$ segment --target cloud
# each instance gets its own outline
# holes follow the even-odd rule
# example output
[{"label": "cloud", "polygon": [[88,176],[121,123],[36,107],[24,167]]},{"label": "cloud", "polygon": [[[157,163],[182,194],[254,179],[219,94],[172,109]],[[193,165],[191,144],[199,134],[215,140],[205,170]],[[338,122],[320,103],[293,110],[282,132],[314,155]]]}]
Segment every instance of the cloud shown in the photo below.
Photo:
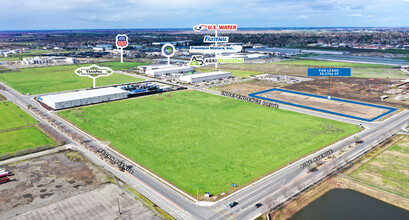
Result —
[{"label": "cloud", "polygon": [[[241,27],[274,27],[349,26],[371,26],[375,25],[390,26],[407,26],[407,16],[409,9],[409,0],[288,0],[233,0],[229,1],[211,0],[206,0],[204,4],[202,0],[125,0],[118,1],[106,0],[53,0],[46,3],[42,0],[1,0],[0,29],[6,30],[31,29],[104,28],[187,28],[200,23],[236,23]],[[377,15],[372,19],[366,19],[372,15]]]},{"label": "cloud", "polygon": [[364,10],[365,8],[365,6],[363,5],[359,5],[361,6],[355,6],[349,7],[353,10]]}]

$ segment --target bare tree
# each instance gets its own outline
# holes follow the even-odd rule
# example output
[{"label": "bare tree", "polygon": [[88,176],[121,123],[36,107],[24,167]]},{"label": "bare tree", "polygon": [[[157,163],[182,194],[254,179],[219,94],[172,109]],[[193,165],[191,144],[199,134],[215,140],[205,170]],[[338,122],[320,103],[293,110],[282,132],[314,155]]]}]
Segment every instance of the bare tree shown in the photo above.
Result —
[{"label": "bare tree", "polygon": [[276,198],[273,196],[268,196],[265,198],[265,202],[264,202],[268,208],[268,213],[272,211],[276,205]]},{"label": "bare tree", "polygon": [[330,167],[329,166],[331,165],[328,164],[326,165],[324,165],[322,166],[324,174],[325,177],[329,175],[330,173]]},{"label": "bare tree", "polygon": [[287,186],[282,186],[280,190],[280,192],[286,199],[288,197],[289,193],[289,187]]},{"label": "bare tree", "polygon": [[304,182],[305,181],[303,181],[299,179],[300,180],[298,180],[294,183],[300,192],[304,187],[305,185]]},{"label": "bare tree", "polygon": [[316,179],[317,181],[317,176],[315,174],[311,174],[310,178],[313,185],[314,183],[315,185]]}]

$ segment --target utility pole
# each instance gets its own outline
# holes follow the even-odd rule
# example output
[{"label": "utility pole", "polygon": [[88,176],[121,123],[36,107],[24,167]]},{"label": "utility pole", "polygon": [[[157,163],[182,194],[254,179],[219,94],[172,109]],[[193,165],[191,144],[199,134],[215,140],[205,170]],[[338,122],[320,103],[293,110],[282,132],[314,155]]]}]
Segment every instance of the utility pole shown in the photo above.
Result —
[{"label": "utility pole", "polygon": [[198,184],[197,187],[197,202],[199,202],[198,189]]},{"label": "utility pole", "polygon": [[119,200],[117,197],[118,212],[120,216],[121,214],[120,207]]}]

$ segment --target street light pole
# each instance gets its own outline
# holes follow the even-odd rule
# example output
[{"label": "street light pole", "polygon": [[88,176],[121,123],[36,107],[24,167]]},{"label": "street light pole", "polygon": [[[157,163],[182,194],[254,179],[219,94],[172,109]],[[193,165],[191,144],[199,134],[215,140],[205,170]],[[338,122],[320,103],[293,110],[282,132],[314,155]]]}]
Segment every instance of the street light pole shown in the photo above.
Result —
[{"label": "street light pole", "polygon": [[198,195],[198,184],[197,187],[197,202],[199,202]]}]

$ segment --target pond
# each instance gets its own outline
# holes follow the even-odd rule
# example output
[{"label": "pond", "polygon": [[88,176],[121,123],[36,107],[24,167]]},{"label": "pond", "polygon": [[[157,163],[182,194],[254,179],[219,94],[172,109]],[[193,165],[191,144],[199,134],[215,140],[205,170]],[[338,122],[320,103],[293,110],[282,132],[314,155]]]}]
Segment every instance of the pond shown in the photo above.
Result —
[{"label": "pond", "polygon": [[409,211],[400,208],[389,204],[366,195],[349,189],[335,189],[326,193],[302,209],[290,218],[290,220],[346,220],[344,219],[353,220],[363,220],[367,219],[374,220],[409,220]]}]

